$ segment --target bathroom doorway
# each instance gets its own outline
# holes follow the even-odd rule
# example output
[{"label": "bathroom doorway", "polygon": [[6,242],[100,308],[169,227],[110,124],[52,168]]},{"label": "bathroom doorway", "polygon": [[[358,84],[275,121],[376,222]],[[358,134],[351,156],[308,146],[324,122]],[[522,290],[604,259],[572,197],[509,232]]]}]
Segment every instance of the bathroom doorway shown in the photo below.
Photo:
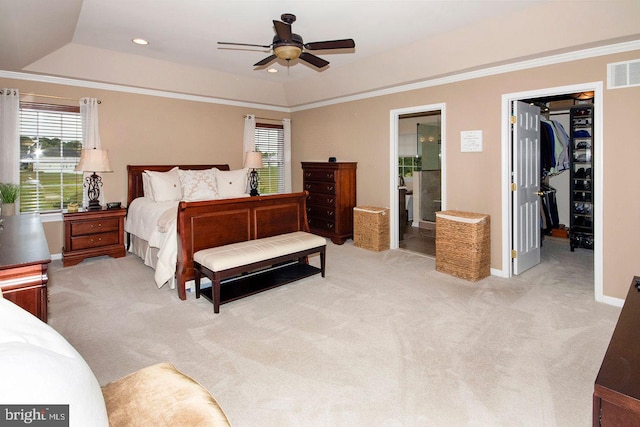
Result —
[{"label": "bathroom doorway", "polygon": [[392,176],[391,205],[396,209],[391,209],[391,248],[400,248],[435,257],[435,213],[443,209],[444,167],[444,134],[443,130],[444,116],[444,105],[440,104],[392,111],[392,167],[391,172]]}]

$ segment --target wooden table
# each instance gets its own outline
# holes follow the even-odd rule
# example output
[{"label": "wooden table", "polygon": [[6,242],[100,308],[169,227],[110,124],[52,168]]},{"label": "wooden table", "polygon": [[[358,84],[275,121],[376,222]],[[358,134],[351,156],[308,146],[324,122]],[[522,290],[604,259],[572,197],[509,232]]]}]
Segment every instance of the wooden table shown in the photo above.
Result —
[{"label": "wooden table", "polygon": [[43,228],[38,214],[28,214],[4,217],[0,230],[0,288],[4,298],[13,302],[38,317],[43,321],[47,322],[47,284],[48,280],[47,271],[51,258]]},{"label": "wooden table", "polygon": [[635,276],[632,282],[630,288],[595,382],[593,398],[593,426],[640,426],[640,290],[640,277]]}]

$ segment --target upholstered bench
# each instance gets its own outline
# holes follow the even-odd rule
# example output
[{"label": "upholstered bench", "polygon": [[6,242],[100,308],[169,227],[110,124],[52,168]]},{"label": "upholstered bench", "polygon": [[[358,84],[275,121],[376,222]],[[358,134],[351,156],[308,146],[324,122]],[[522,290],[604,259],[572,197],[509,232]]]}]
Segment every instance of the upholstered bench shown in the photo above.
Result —
[{"label": "upholstered bench", "polygon": [[[274,236],[245,241],[201,250],[194,254],[194,259],[196,299],[201,296],[201,279],[203,275],[209,278],[212,283],[211,299],[214,307],[214,313],[219,313],[219,306],[221,302],[221,283],[223,279],[249,274],[270,273],[270,278],[276,281],[264,280],[266,276],[262,276],[261,285],[257,287],[251,287],[241,295],[227,299],[224,302],[275,287],[314,274],[320,273],[324,278],[325,269],[326,240],[322,237],[303,231],[298,231]],[[308,256],[316,253],[320,255],[320,269],[308,265]],[[276,266],[287,270],[288,274],[283,275],[273,274],[273,270],[268,271],[264,268]],[[290,264],[295,261],[295,265]]]}]

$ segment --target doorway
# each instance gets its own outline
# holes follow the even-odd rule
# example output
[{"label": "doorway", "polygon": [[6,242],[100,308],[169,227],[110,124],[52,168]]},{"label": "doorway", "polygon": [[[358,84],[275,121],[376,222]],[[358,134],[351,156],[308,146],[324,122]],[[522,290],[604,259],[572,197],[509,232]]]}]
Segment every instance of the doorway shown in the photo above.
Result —
[{"label": "doorway", "polygon": [[[515,275],[512,255],[514,250],[514,238],[519,232],[519,225],[514,216],[512,207],[514,202],[515,192],[510,184],[514,181],[514,170],[513,161],[514,153],[511,119],[513,107],[518,101],[526,101],[532,103],[539,101],[540,105],[547,104],[552,100],[566,99],[588,92],[593,92],[593,121],[594,125],[593,136],[594,155],[592,183],[593,187],[594,231],[593,260],[594,293],[596,301],[602,301],[603,297],[602,287],[603,283],[602,267],[603,263],[602,252],[602,223],[603,201],[602,189],[603,185],[602,168],[603,147],[602,140],[602,81],[576,85],[503,95],[502,100],[502,173],[503,185],[502,214],[504,219],[502,223],[502,262],[503,268],[501,273],[503,277],[511,277]],[[567,241],[567,252],[570,245]]]},{"label": "doorway", "polygon": [[435,212],[444,209],[446,155],[445,150],[445,104],[434,104],[394,110],[390,113],[390,237],[390,249],[400,248],[430,256],[435,256]]}]

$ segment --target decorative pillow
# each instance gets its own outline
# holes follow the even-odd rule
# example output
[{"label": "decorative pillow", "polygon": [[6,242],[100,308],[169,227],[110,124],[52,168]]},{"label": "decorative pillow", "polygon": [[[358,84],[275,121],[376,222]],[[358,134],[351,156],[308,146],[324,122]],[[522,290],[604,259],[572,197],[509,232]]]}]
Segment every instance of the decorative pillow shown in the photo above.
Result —
[{"label": "decorative pillow", "polygon": [[248,173],[249,169],[245,168],[243,169],[228,171],[223,171],[216,169],[215,173],[218,192],[220,198],[232,198],[245,196],[247,192],[248,178]]},{"label": "decorative pillow", "polygon": [[143,171],[142,175],[143,185],[143,196],[151,200],[154,200],[154,198],[151,185],[151,179],[147,173]]},{"label": "decorative pillow", "polygon": [[105,402],[97,379],[81,355],[54,329],[20,307],[5,299],[0,298],[0,404],[5,405],[69,405],[69,423],[70,427],[93,426],[108,426],[108,422]]},{"label": "decorative pillow", "polygon": [[178,173],[179,167],[175,167],[168,172],[147,171],[143,171],[149,176],[151,184],[151,190],[153,194],[153,198],[156,202],[181,200],[182,196],[182,192]]},{"label": "decorative pillow", "polygon": [[182,190],[182,199],[186,201],[211,200],[220,198],[218,194],[216,182],[215,167],[214,169],[198,170],[179,170],[178,173]]}]

